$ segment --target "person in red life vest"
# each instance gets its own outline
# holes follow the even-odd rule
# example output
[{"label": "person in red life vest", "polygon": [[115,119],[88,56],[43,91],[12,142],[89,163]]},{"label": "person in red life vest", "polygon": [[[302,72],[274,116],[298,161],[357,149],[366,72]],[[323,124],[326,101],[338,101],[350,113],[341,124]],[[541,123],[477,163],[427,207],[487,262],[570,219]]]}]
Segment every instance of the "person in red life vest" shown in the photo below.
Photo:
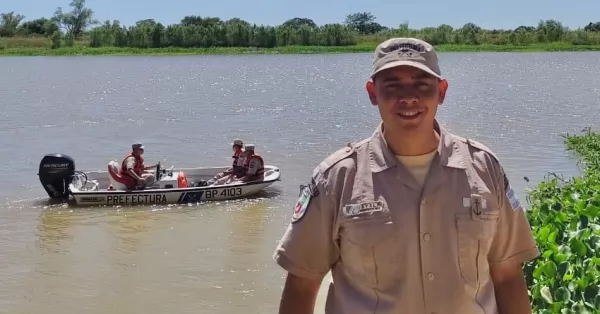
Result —
[{"label": "person in red life vest", "polygon": [[236,177],[241,177],[245,175],[244,164],[245,156],[244,151],[244,147],[243,143],[241,139],[237,139],[233,141],[233,146],[232,148],[234,153],[232,157],[233,158],[233,162],[231,170],[232,174]]},{"label": "person in red life vest", "polygon": [[232,166],[226,170],[216,175],[212,178],[206,182],[206,185],[218,185],[226,183],[233,179],[235,177],[240,177],[244,176],[245,172],[244,167],[244,145],[242,139],[235,139],[232,144],[233,155],[232,156],[233,159]]},{"label": "person in red life vest", "polygon": [[144,151],[144,146],[140,143],[136,143],[132,145],[132,152],[125,157],[121,164],[120,175],[128,180],[127,188],[132,190],[138,187],[143,187],[152,185],[156,179],[154,174],[146,170],[154,168],[158,165],[145,166],[143,157]]},{"label": "person in red life vest", "polygon": [[244,154],[245,155],[244,166],[244,176],[234,179],[234,181],[240,181],[244,182],[253,181],[264,180],[264,162],[261,156],[255,153],[255,146],[252,144],[246,144]]}]

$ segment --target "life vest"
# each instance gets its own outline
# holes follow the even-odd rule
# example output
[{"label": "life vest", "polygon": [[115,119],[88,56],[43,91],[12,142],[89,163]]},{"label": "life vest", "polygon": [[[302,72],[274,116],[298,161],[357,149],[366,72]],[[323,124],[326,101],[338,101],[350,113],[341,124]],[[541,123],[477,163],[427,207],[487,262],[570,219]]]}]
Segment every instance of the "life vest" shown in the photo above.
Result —
[{"label": "life vest", "polygon": [[264,163],[262,158],[260,155],[253,153],[254,154],[245,157],[244,164],[244,173],[247,173],[249,169],[249,164],[252,159],[256,158],[260,160],[260,166],[256,173],[255,172],[254,176],[263,176],[264,174]]},{"label": "life vest", "polygon": [[234,168],[239,167],[243,167],[244,163],[244,151],[240,148],[235,151],[233,157],[232,155],[233,160],[232,167]]},{"label": "life vest", "polygon": [[186,174],[182,171],[179,171],[178,176],[178,187],[181,188],[187,188],[188,186],[188,182]]},{"label": "life vest", "polygon": [[244,153],[243,149],[240,148],[235,151],[233,157],[232,155],[233,161],[232,165],[233,173],[238,177],[240,177],[244,175],[244,166],[245,162]]},{"label": "life vest", "polygon": [[130,153],[123,159],[120,171],[120,175],[123,176],[131,177],[127,171],[126,166],[126,160],[130,157],[134,157],[135,161],[134,172],[140,176],[141,176],[144,170],[144,160],[142,156],[136,156],[131,153]]}]

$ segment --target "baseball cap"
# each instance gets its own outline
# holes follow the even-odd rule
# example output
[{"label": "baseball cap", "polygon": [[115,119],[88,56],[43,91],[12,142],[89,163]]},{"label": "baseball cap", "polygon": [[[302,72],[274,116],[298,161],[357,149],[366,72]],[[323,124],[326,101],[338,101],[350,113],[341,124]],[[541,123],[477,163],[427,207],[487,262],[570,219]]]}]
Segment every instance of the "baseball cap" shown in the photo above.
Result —
[{"label": "baseball cap", "polygon": [[232,145],[243,146],[243,141],[240,139],[235,139],[232,144]]},{"label": "baseball cap", "polygon": [[133,144],[132,145],[132,150],[139,149],[144,149],[144,146],[140,143],[135,143]]},{"label": "baseball cap", "polygon": [[253,144],[246,144],[245,146],[245,150],[250,151],[254,151],[255,147],[255,145]]},{"label": "baseball cap", "polygon": [[422,70],[438,78],[442,78],[438,62],[437,55],[432,45],[425,41],[415,38],[391,38],[379,44],[376,48],[374,55],[372,72],[370,77],[372,78],[381,71],[399,66],[411,66]]}]

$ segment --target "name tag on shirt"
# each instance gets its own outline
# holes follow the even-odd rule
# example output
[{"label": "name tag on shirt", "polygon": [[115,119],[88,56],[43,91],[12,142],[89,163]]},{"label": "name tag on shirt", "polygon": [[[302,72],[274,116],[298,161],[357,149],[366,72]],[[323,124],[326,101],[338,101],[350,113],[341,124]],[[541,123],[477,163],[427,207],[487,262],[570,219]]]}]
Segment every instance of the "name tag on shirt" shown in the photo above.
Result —
[{"label": "name tag on shirt", "polygon": [[384,210],[383,206],[383,202],[379,201],[375,201],[373,202],[369,202],[354,204],[347,205],[343,207],[343,214],[348,217],[358,216],[364,214],[371,214],[376,212],[380,212]]}]

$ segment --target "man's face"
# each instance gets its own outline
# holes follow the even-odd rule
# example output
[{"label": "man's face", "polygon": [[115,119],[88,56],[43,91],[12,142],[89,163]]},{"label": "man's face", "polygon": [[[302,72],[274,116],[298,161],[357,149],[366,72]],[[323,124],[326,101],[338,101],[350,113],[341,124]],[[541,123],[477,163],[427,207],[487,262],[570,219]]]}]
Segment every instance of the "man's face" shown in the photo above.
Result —
[{"label": "man's face", "polygon": [[144,149],[140,148],[136,148],[134,151],[134,154],[138,156],[142,156],[144,153]]},{"label": "man's face", "polygon": [[367,88],[372,104],[378,106],[381,117],[386,127],[398,131],[411,132],[422,131],[426,132],[433,128],[438,105],[443,103],[448,85],[445,80],[441,80],[419,69],[408,66],[401,66],[382,71],[375,76],[372,82],[367,82]]},{"label": "man's face", "polygon": [[232,151],[235,152],[239,149],[241,149],[241,146],[236,145],[232,145]]}]

